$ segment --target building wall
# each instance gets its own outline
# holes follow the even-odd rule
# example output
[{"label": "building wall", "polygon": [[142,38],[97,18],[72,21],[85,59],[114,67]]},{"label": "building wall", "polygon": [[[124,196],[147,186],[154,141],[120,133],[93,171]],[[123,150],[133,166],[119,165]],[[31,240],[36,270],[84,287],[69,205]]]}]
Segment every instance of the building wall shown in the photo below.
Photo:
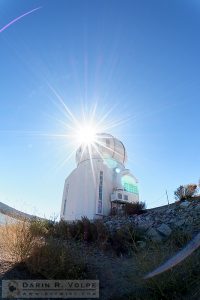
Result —
[{"label": "building wall", "polygon": [[[90,166],[84,169],[84,165],[80,165],[78,169],[77,167],[66,180],[63,194],[62,209],[62,213],[65,205],[65,211],[63,216],[61,213],[61,218],[68,220],[80,219],[82,216],[86,216],[89,218],[93,218],[95,208],[95,204],[93,199],[95,199],[96,195],[95,187],[96,185],[96,177],[93,182],[92,177],[92,170]],[[66,205],[64,204],[66,200]]]},{"label": "building wall", "polygon": [[[78,166],[68,177],[65,182],[61,210],[61,219],[69,220],[82,219],[80,218],[86,216],[90,219],[97,218],[110,213],[111,207],[111,195],[114,188],[119,188],[123,189],[121,178],[123,172],[127,172],[123,165],[111,159],[108,160],[96,158],[98,159],[92,159],[92,166],[90,160],[86,160],[81,162]],[[102,210],[98,212],[98,207],[101,207],[99,199],[100,172],[103,172],[102,193]],[[118,167],[121,171],[119,174],[114,170]],[[100,194],[101,197],[101,191]]]}]

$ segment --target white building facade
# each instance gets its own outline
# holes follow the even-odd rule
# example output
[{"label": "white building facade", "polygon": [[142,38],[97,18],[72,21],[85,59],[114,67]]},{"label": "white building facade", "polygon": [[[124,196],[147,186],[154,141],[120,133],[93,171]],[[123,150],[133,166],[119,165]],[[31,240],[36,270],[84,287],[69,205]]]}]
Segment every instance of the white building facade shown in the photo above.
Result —
[{"label": "white building facade", "polygon": [[117,207],[121,206],[125,203],[139,202],[138,184],[137,180],[133,174],[129,170],[124,167],[127,160],[127,155],[123,143],[111,135],[102,133],[97,135],[98,142],[94,145],[88,146],[81,145],[76,152],[76,160],[77,166],[67,178],[66,177],[64,188],[61,209],[61,219],[67,221],[79,219],[83,217],[87,217],[90,219],[102,218],[104,216],[109,215],[111,211]]}]

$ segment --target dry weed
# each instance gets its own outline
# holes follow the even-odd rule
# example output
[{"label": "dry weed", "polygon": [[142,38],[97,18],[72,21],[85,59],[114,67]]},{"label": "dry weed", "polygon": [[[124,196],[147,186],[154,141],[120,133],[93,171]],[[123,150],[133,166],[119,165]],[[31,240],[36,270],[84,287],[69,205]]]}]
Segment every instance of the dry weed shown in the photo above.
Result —
[{"label": "dry weed", "polygon": [[33,235],[33,234],[30,230],[30,222],[25,219],[24,220],[16,221],[16,223],[10,224],[6,223],[5,225],[0,227],[0,241],[4,254],[8,256],[12,261],[17,262],[21,262],[25,261],[27,257],[29,257],[35,246],[39,241],[39,239]]}]

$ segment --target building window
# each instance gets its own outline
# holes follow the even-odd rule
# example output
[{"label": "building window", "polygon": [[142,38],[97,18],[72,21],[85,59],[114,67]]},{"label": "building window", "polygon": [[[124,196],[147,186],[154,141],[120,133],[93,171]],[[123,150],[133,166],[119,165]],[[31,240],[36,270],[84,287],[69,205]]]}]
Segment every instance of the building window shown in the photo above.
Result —
[{"label": "building window", "polygon": [[64,215],[65,215],[66,205],[66,198],[64,201],[63,214]]},{"label": "building window", "polygon": [[122,199],[122,194],[120,193],[118,193],[118,199]]},{"label": "building window", "polygon": [[65,215],[66,207],[67,198],[68,196],[69,184],[66,185],[65,193],[65,197],[63,209],[63,215]]},{"label": "building window", "polygon": [[102,201],[98,201],[98,213],[102,213]]},{"label": "building window", "polygon": [[124,190],[128,192],[138,194],[138,190],[137,186],[129,183],[124,183]]},{"label": "building window", "polygon": [[130,193],[139,194],[137,184],[135,180],[132,176],[128,175],[124,175],[124,177],[123,175],[121,181],[125,191],[129,192]]},{"label": "building window", "polygon": [[99,190],[99,200],[103,201],[102,200],[102,192],[103,191]]},{"label": "building window", "polygon": [[99,196],[98,203],[97,212],[100,214],[102,214],[102,208],[103,192],[103,171],[100,171],[99,187]]},{"label": "building window", "polygon": [[108,139],[106,139],[106,147],[110,147],[110,140]]},{"label": "building window", "polygon": [[99,200],[103,201],[102,200],[102,196],[103,188],[103,173],[104,172],[100,171],[100,175],[99,190]]},{"label": "building window", "polygon": [[128,195],[124,195],[124,200],[128,201]]}]

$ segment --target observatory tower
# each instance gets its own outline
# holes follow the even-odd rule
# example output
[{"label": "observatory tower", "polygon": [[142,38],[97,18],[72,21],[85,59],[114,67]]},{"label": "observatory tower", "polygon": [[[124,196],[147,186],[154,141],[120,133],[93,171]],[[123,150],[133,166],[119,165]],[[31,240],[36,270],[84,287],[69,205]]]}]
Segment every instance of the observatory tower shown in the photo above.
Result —
[{"label": "observatory tower", "polygon": [[75,220],[85,216],[91,219],[100,218],[109,214],[111,210],[122,207],[124,203],[129,203],[138,202],[139,198],[137,180],[129,170],[124,167],[127,160],[127,156],[125,148],[122,142],[109,134],[101,133],[96,135],[98,141],[95,145],[87,146],[81,145],[76,152],[76,160],[77,166],[67,178],[66,177],[64,188],[61,209],[61,220]]}]

